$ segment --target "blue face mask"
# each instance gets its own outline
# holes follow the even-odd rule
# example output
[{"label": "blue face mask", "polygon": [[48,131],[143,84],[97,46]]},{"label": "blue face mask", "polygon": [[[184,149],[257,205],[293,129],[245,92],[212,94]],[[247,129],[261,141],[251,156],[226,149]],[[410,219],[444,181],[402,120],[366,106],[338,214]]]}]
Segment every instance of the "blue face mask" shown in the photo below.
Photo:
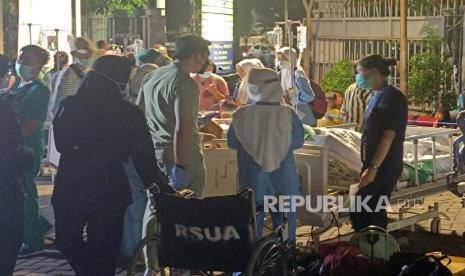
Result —
[{"label": "blue face mask", "polygon": [[37,73],[35,71],[34,73],[36,67],[38,66],[30,66],[17,63],[15,65],[15,69],[17,73],[22,79],[27,81],[30,80],[34,79],[37,77]]},{"label": "blue face mask", "polygon": [[357,73],[355,80],[356,80],[356,84],[361,88],[365,90],[372,90],[373,84],[373,80],[371,79],[366,80],[363,74],[359,73],[358,75]]},{"label": "blue face mask", "polygon": [[94,60],[92,58],[88,59],[76,58],[76,63],[81,66],[84,67],[90,67],[93,63]]}]

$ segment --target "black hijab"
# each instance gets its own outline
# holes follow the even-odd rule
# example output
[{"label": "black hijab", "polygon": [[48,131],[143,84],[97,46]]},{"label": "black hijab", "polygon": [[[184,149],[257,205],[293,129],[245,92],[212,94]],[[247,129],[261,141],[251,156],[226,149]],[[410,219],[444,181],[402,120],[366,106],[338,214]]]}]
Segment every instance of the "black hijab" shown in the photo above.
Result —
[{"label": "black hijab", "polygon": [[106,102],[122,98],[120,92],[129,81],[130,71],[131,70],[129,62],[126,58],[112,55],[106,55],[108,56],[103,56],[96,60],[93,65],[91,70],[85,76],[77,92],[76,97],[80,100],[91,100],[100,105],[102,101]]},{"label": "black hijab", "polygon": [[[91,69],[85,76],[75,96],[69,97],[65,99],[54,121],[54,127],[56,128],[55,137],[57,140],[57,147],[60,152],[65,151],[74,145],[79,144],[82,148],[95,149],[99,147],[112,146],[103,141],[111,141],[111,137],[118,137],[121,133],[121,123],[125,117],[128,103],[123,100],[121,96],[121,90],[128,81],[130,73],[130,67],[126,58],[108,55],[101,57],[95,61]],[[60,151],[58,143],[64,146]],[[103,145],[97,145],[100,141]]]}]

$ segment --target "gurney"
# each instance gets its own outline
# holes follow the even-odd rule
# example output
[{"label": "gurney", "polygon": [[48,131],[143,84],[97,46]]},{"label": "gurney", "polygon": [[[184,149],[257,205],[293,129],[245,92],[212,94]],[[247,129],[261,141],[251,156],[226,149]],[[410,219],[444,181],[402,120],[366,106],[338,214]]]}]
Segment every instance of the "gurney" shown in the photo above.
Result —
[{"label": "gurney", "polygon": [[[360,134],[350,130],[354,125],[346,125],[317,130],[319,134],[305,142],[304,146],[294,153],[303,195],[319,196],[332,195],[347,195],[350,185],[358,183],[361,168],[359,146]],[[391,198],[391,205],[409,199],[417,199],[446,189],[453,171],[453,142],[457,131],[453,129],[443,129],[424,127],[408,127],[405,145],[405,154],[404,158],[405,166],[404,172]],[[223,134],[223,138],[210,141],[204,145],[206,172],[206,183],[203,196],[212,196],[236,193],[238,189],[238,182],[236,152],[227,148],[227,137]],[[390,231],[412,226],[421,221],[432,219],[431,228],[432,232],[438,232],[440,228],[439,204],[434,204],[427,212],[413,216],[407,215],[409,206],[401,206],[399,213],[399,219],[387,226]],[[298,217],[301,224],[326,228],[330,223],[332,213],[310,213],[301,207],[298,211]],[[231,120],[217,120],[226,132]],[[343,221],[344,214],[334,214]]]},{"label": "gurney", "polygon": [[[454,129],[441,129],[425,127],[417,127],[413,126],[407,128],[406,138],[404,145],[404,169],[396,190],[400,190],[407,187],[417,187],[425,184],[438,183],[446,179],[453,171],[454,158],[453,143],[454,135],[458,132]],[[341,190],[348,190],[351,184],[357,183],[361,169],[360,154],[360,142],[361,134],[351,130],[342,128],[329,128],[319,130],[320,134],[313,138],[308,144],[324,145],[328,148],[329,156],[329,175],[328,184],[330,188]]]}]

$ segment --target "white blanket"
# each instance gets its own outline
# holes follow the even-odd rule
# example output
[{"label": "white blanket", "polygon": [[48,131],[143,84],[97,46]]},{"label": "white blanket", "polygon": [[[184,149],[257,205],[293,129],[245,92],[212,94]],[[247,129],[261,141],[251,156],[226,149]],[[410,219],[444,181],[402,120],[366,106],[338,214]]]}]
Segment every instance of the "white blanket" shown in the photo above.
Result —
[{"label": "white blanket", "polygon": [[[359,172],[361,169],[360,152],[361,134],[352,130],[334,128],[328,129],[321,128],[321,135],[314,137],[314,141],[307,141],[307,143],[320,144],[327,146],[330,158],[340,161],[351,170]],[[436,143],[436,167],[438,173],[451,171],[454,163],[450,157],[448,141],[447,137],[441,139],[439,138]],[[431,139],[423,139],[418,141],[418,156],[420,162],[432,161],[432,143]],[[404,162],[413,164],[414,160],[414,146],[412,141],[406,141],[404,144]],[[426,128],[420,128],[414,127],[407,130],[407,135],[412,135],[436,131],[438,129]]]}]

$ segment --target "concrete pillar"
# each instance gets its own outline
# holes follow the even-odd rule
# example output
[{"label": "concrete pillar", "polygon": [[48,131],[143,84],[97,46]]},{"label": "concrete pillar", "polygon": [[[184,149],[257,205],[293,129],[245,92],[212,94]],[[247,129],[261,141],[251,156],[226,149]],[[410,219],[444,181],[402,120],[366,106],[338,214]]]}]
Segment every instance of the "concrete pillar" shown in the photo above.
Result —
[{"label": "concrete pillar", "polygon": [[407,96],[408,92],[408,44],[407,23],[407,11],[408,7],[407,0],[400,0],[400,88]]},{"label": "concrete pillar", "polygon": [[143,24],[143,38],[146,48],[151,48],[154,44],[158,43],[162,43],[166,41],[165,19],[161,14],[161,9],[147,9],[145,13]]}]

